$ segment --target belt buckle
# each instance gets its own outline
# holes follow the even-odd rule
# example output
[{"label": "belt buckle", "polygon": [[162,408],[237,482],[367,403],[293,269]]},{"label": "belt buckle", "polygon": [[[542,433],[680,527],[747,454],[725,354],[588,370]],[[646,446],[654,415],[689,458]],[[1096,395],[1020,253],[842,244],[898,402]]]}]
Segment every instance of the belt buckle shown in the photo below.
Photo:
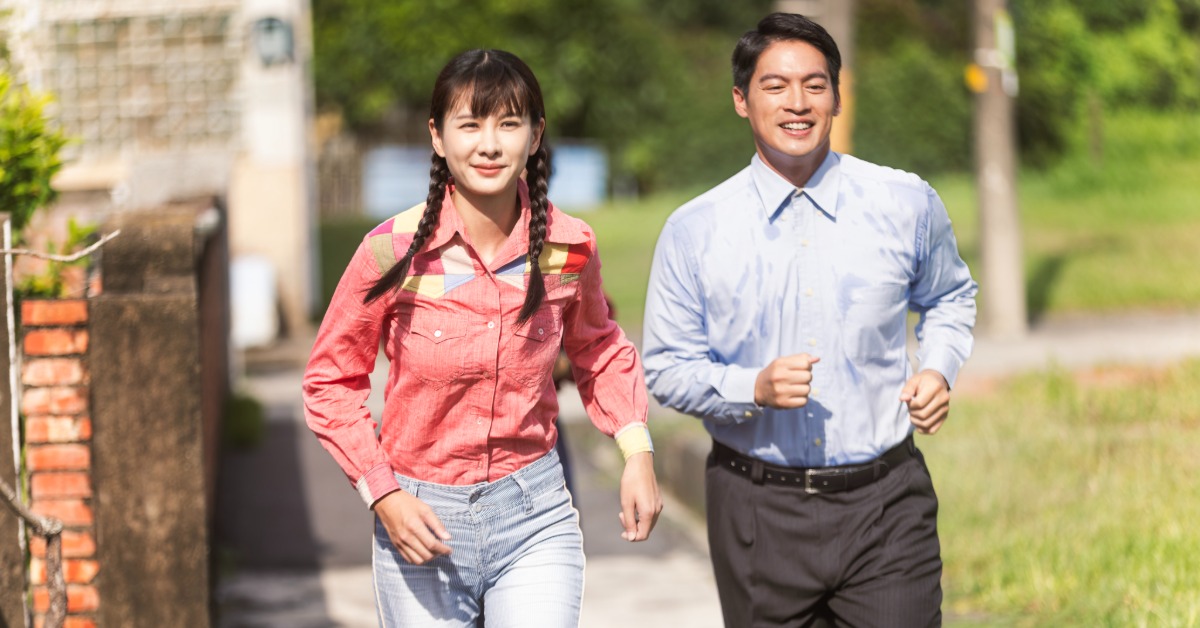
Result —
[{"label": "belt buckle", "polygon": [[804,490],[806,494],[816,494],[820,492],[817,488],[813,487],[812,483],[812,479],[817,470],[813,468],[805,469],[805,483]]}]

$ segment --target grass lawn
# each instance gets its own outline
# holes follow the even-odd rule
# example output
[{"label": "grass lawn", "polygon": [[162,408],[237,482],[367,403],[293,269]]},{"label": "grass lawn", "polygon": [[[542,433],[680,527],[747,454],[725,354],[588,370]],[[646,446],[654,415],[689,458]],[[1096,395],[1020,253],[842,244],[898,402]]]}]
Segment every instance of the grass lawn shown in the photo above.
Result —
[{"label": "grass lawn", "polygon": [[1200,503],[1197,490],[1200,461],[1200,361],[1191,361],[1163,371],[1103,370],[1077,376],[1056,372],[1030,374],[1011,380],[992,393],[956,401],[952,419],[936,437],[920,437],[941,501],[939,521],[943,547],[945,606],[951,624],[1042,626],[1195,626],[1200,624]]}]

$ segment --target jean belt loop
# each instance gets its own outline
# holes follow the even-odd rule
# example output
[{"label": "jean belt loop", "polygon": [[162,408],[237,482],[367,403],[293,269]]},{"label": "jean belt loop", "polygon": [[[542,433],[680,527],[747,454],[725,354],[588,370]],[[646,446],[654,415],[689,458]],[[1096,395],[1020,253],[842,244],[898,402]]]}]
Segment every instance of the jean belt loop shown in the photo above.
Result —
[{"label": "jean belt loop", "polygon": [[764,480],[764,466],[762,462],[756,459],[752,461],[751,474],[751,478],[754,484],[763,484]]},{"label": "jean belt loop", "polygon": [[525,514],[531,514],[533,511],[533,506],[531,494],[528,484],[523,476],[519,473],[513,476],[514,479],[522,493],[522,501]]}]

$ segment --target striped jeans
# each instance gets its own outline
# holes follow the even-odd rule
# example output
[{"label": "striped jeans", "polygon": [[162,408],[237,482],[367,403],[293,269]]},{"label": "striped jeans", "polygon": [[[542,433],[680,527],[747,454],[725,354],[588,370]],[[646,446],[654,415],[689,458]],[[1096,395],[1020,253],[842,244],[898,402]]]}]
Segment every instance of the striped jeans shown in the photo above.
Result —
[{"label": "striped jeans", "polygon": [[377,608],[381,626],[458,627],[499,627],[534,626],[552,628],[578,626],[582,596],[584,560],[578,514],[564,485],[563,471],[557,455],[552,449],[545,457],[497,481],[466,486],[450,486],[424,482],[396,474],[402,488],[431,507],[449,532],[452,553],[419,566],[408,564],[393,545],[381,521],[376,517],[373,548],[373,567]]}]

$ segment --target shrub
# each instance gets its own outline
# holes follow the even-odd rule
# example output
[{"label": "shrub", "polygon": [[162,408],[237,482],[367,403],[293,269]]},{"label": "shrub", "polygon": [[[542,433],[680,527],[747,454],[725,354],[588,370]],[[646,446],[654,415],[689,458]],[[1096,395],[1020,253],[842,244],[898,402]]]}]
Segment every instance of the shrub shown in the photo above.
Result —
[{"label": "shrub", "polygon": [[15,237],[19,241],[19,233],[36,210],[52,202],[57,196],[50,184],[51,179],[62,166],[59,153],[67,141],[62,132],[47,122],[46,109],[51,100],[48,96],[34,93],[24,86],[15,85],[10,75],[0,72],[0,206],[10,213]]}]

